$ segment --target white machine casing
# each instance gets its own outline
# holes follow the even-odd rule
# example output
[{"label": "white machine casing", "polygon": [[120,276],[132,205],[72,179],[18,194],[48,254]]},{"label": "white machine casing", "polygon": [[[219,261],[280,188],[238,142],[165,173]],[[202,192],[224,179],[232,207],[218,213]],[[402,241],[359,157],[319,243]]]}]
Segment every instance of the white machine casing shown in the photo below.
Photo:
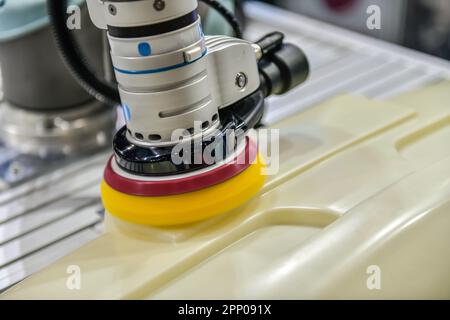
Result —
[{"label": "white machine casing", "polygon": [[[257,90],[260,85],[258,62],[260,56],[259,47],[247,41],[223,36],[204,37],[199,15],[195,22],[185,27],[172,31],[146,37],[118,37],[108,34],[112,58],[127,125],[127,139],[132,143],[143,146],[159,146],[176,144],[172,136],[173,132],[178,129],[186,129],[186,135],[195,139],[194,124],[199,121],[202,130],[200,134],[207,137],[220,126],[219,110],[241,100]],[[165,1],[165,7],[159,11],[155,8],[155,1],[114,2],[91,0],[88,4],[91,17],[95,25],[103,29],[151,26],[179,18],[196,11],[198,5],[197,1]],[[140,50],[140,46],[144,46],[144,53]]]}]

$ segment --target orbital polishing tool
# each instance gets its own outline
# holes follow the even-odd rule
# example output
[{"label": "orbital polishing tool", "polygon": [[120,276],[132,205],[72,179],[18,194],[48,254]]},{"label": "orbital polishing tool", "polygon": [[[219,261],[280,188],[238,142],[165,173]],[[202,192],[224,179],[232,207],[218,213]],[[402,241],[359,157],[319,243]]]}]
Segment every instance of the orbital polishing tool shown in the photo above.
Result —
[{"label": "orbital polishing tool", "polygon": [[305,81],[309,71],[307,59],[301,50],[292,44],[285,44],[283,33],[275,32],[254,43],[242,39],[241,29],[235,16],[218,1],[210,0],[202,1],[218,12],[232,26],[236,37],[218,36],[205,36],[197,10],[198,0],[87,0],[89,13],[96,26],[107,31],[118,88],[110,86],[93,75],[65,24],[66,1],[48,0],[49,10],[58,44],[66,63],[86,90],[103,102],[122,105],[126,124],[116,135],[113,142],[114,154],[106,166],[102,189],[103,203],[108,213],[128,222],[144,225],[167,226],[197,222],[235,209],[253,197],[264,184],[264,162],[258,154],[257,142],[250,132],[260,124],[263,115],[265,98],[273,94],[283,94]]}]

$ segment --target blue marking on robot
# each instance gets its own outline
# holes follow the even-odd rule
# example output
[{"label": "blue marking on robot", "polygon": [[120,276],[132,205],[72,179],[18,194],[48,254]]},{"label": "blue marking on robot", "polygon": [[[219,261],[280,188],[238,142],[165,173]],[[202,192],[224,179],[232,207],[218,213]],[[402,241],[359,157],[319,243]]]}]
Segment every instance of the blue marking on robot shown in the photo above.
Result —
[{"label": "blue marking on robot", "polygon": [[162,68],[147,70],[126,70],[115,68],[114,68],[117,72],[125,74],[134,75],[152,74],[165,72],[184,67],[193,63],[201,59],[207,54],[207,50],[205,50],[202,54],[202,56],[197,59],[190,62],[186,62],[175,65]]},{"label": "blue marking on robot", "polygon": [[138,48],[139,54],[142,56],[150,56],[152,52],[152,50],[150,44],[146,42],[141,42],[140,44],[139,42]]},{"label": "blue marking on robot", "polygon": [[128,105],[125,104],[121,107],[123,107],[123,113],[126,121],[130,121],[131,119],[131,112],[128,106]]},{"label": "blue marking on robot", "polygon": [[198,29],[199,33],[199,34],[202,38],[203,37],[205,36],[203,30],[202,24],[200,23],[198,27],[199,31]]}]

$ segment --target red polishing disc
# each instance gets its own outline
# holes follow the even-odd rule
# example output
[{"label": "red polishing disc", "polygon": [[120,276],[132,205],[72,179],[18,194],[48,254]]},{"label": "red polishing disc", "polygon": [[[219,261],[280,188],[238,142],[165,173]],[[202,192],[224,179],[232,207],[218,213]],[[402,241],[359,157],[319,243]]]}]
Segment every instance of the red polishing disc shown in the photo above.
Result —
[{"label": "red polishing disc", "polygon": [[[124,194],[139,196],[167,196],[187,193],[203,189],[221,183],[234,177],[241,173],[251,165],[255,161],[257,154],[257,144],[248,138],[245,148],[240,155],[231,161],[227,162],[220,166],[208,171],[179,178],[164,180],[144,181],[146,180],[136,180],[125,177],[115,172],[111,164],[114,160],[112,157],[108,163],[104,175],[105,182],[112,188]],[[245,158],[245,161],[240,160]]]}]

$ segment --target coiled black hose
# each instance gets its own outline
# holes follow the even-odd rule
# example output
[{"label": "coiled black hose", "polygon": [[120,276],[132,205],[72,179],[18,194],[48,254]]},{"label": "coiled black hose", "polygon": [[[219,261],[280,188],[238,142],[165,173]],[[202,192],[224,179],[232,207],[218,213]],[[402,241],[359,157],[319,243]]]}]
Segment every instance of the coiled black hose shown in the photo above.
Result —
[{"label": "coiled black hose", "polygon": [[48,12],[55,41],[64,62],[70,71],[79,83],[88,93],[101,102],[112,105],[120,104],[120,96],[117,88],[99,79],[92,70],[67,26],[66,25],[67,0],[47,0]]},{"label": "coiled black hose", "polygon": [[[70,31],[66,26],[66,13],[68,0],[47,0],[48,13],[50,18],[51,25],[57,48],[58,48],[64,62],[70,71],[84,89],[91,95],[98,100],[106,104],[113,106],[120,104],[120,96],[117,87],[110,84],[105,81],[98,78],[92,70]],[[216,0],[200,0],[220,13],[232,27],[237,37],[242,38],[242,32],[239,23],[233,13]]]},{"label": "coiled black hose", "polygon": [[225,20],[229,23],[233,30],[237,38],[242,38],[243,36],[241,27],[239,22],[234,14],[225,7],[219,2],[216,0],[199,0],[214,9],[219,13],[220,13]]}]

